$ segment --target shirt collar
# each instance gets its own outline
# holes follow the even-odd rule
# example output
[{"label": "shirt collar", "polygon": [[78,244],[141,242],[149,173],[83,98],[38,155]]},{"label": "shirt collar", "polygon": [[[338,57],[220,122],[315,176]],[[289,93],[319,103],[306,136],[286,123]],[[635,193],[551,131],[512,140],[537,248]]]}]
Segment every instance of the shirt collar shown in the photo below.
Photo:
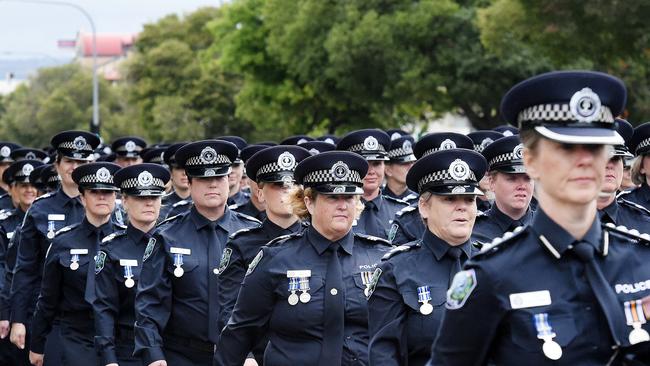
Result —
[{"label": "shirt collar", "polygon": [[617,218],[618,218],[619,205],[616,199],[614,199],[609,205],[600,210],[601,216],[600,216],[602,220],[602,215],[606,215],[610,218],[613,223],[617,223],[618,222]]},{"label": "shirt collar", "polygon": [[[429,230],[427,228],[423,236],[423,245],[431,250],[438,261],[445,257],[448,251],[452,246],[443,240],[438,237]],[[466,256],[466,258],[470,258],[470,253],[471,249],[469,240],[459,246],[463,252]]]},{"label": "shirt collar", "polygon": [[210,225],[212,222],[206,218],[206,217],[199,213],[195,206],[190,207],[190,218],[194,224],[197,230],[199,230],[206,226]]},{"label": "shirt collar", "polygon": [[263,222],[262,226],[264,231],[267,233],[268,237],[273,238],[291,233],[297,232],[302,224],[301,224],[300,220],[298,220],[287,228],[286,229],[279,226],[269,219],[267,217]]},{"label": "shirt collar", "polygon": [[65,206],[74,205],[81,205],[81,203],[79,195],[72,197],[69,196],[64,192],[62,187],[59,187],[57,191],[57,195],[60,197],[63,202],[64,207]]},{"label": "shirt collar", "polygon": [[[328,248],[332,242],[320,234],[313,226],[309,226],[306,233],[306,237],[315,249],[319,255],[322,255]],[[346,253],[351,254],[353,253],[354,235],[351,229],[344,237],[337,241]]]},{"label": "shirt collar", "polygon": [[145,237],[149,238],[150,236],[149,234],[142,231],[136,228],[132,225],[129,223],[127,226],[126,233],[127,231],[127,236],[135,242],[140,243],[143,239]]},{"label": "shirt collar", "polygon": [[114,232],[114,226],[111,220],[105,223],[98,227],[96,227],[88,221],[85,215],[80,225],[86,232],[88,237],[96,233],[100,240],[105,237]]},{"label": "shirt collar", "polygon": [[496,202],[488,211],[488,215],[495,221],[502,231],[508,231],[514,229],[513,225],[514,226],[522,226],[528,223],[531,219],[532,211],[529,207],[524,215],[520,219],[516,220],[513,219],[498,209]]},{"label": "shirt collar", "polygon": [[[540,241],[543,245],[552,255],[558,259],[578,241],[573,236],[547,216],[541,208],[536,211],[530,226],[533,232],[535,232]],[[601,248],[601,239],[603,234],[598,216],[597,214],[589,229],[581,241],[586,242],[595,247],[603,256],[607,254],[608,240],[608,234],[605,232]]]},{"label": "shirt collar", "polygon": [[362,199],[363,202],[366,207],[369,207],[376,211],[378,211],[381,205],[383,200],[381,190],[378,195],[373,199],[369,201],[364,200]]}]

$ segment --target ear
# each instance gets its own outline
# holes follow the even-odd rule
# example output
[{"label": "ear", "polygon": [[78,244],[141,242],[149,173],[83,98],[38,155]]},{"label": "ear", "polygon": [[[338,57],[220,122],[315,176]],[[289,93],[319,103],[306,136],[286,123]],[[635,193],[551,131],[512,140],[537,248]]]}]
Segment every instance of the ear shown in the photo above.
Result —
[{"label": "ear", "polygon": [[265,203],[265,197],[263,192],[263,188],[259,188],[259,186],[255,191],[255,193],[257,196],[258,201],[261,203]]},{"label": "ear", "polygon": [[310,198],[311,197],[305,196],[304,199],[305,204],[308,211],[312,217],[315,211],[315,201]]},{"label": "ear", "polygon": [[427,219],[428,217],[431,197],[430,197],[426,200],[419,199],[418,202],[418,208],[420,215],[422,219]]},{"label": "ear", "polygon": [[537,161],[538,163],[537,155],[527,147],[524,147],[523,152],[523,160],[526,171],[530,178],[534,180],[538,180],[540,175],[537,167]]}]

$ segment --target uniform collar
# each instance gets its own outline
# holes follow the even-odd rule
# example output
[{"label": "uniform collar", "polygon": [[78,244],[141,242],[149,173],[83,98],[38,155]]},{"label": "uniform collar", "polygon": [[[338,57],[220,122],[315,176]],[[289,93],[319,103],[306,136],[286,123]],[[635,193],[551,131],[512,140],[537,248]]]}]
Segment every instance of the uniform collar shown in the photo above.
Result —
[{"label": "uniform collar", "polygon": [[127,231],[127,236],[135,242],[140,243],[145,236],[148,240],[148,238],[151,237],[150,233],[146,233],[136,228],[129,223],[127,226],[126,233]]},{"label": "uniform collar", "polygon": [[513,226],[522,226],[529,222],[531,218],[532,211],[529,207],[524,215],[520,219],[516,220],[513,219],[498,209],[497,205],[495,202],[488,211],[487,214],[500,228],[503,232],[515,229]]},{"label": "uniform collar", "polygon": [[217,220],[213,222],[209,220],[205,217],[199,213],[195,206],[193,205],[190,210],[190,217],[198,231],[208,225],[213,225],[213,224],[222,228],[227,232],[231,232],[231,221],[232,213],[230,209],[226,206],[223,215]]},{"label": "uniform collar", "polygon": [[[427,229],[424,234],[422,242],[425,246],[431,250],[438,261],[445,257],[447,253],[452,246],[443,240],[438,237],[429,230]],[[458,246],[463,252],[466,256],[466,258],[470,258],[470,244],[469,240],[459,246]]]},{"label": "uniform collar", "polygon": [[[312,245],[315,249],[319,255],[322,255],[328,248],[332,242],[320,234],[313,226],[309,226],[307,230],[306,236],[308,240]],[[351,229],[343,238],[338,241],[338,242],[345,252],[351,255],[353,252],[354,235]]]},{"label": "uniform collar", "polygon": [[297,232],[302,224],[301,224],[300,220],[298,220],[287,228],[286,229],[279,226],[270,220],[271,219],[266,218],[263,222],[262,226],[264,231],[267,233],[268,237],[273,238],[284,235],[288,233],[292,233]]},{"label": "uniform collar", "polygon": [[105,223],[98,227],[95,226],[89,222],[85,216],[82,221],[80,225],[86,232],[88,237],[93,234],[97,234],[99,239],[103,238],[114,232],[114,225],[110,219]]},{"label": "uniform collar", "polygon": [[609,205],[600,210],[599,211],[601,215],[599,216],[602,220],[603,219],[603,215],[607,215],[611,221],[611,222],[616,224],[618,222],[617,218],[618,218],[619,205],[616,199],[614,199]]},{"label": "uniform collar", "polygon": [[638,189],[645,200],[646,202],[649,201],[650,201],[650,187],[647,182],[646,182],[642,184]]},{"label": "uniform collar", "polygon": [[74,205],[81,205],[80,196],[78,195],[74,197],[69,196],[63,191],[62,187],[59,187],[57,191],[57,195],[60,197],[63,202],[64,207],[65,206]]},{"label": "uniform collar", "polygon": [[[530,226],[533,232],[535,232],[541,243],[555,258],[560,259],[567,250],[572,249],[573,245],[578,242],[573,236],[547,216],[541,208],[536,211]],[[606,232],[603,234],[598,216],[597,214],[591,226],[581,241],[586,242],[591,245],[604,256],[607,255],[609,238]]]},{"label": "uniform collar", "polygon": [[369,201],[367,201],[362,198],[362,202],[363,202],[365,207],[368,207],[376,211],[378,211],[381,205],[383,200],[381,190],[378,195],[373,199]]}]

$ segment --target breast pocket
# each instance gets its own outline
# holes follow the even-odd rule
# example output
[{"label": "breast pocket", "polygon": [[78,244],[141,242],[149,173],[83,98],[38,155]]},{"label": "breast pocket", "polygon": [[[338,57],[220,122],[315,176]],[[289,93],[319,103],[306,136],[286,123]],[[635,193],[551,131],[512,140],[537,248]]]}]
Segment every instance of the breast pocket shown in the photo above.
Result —
[{"label": "breast pocket", "polygon": [[[191,257],[192,256],[184,256],[182,265],[178,267],[173,264],[173,255],[172,257],[172,261],[167,268],[169,275],[174,285],[174,292],[181,294],[187,292],[188,294],[195,293],[197,284],[198,283],[200,274],[198,269],[199,265],[199,260]],[[179,271],[178,268],[182,268],[182,271]],[[205,283],[205,280],[201,281]]]},{"label": "breast pocket", "polygon": [[[534,312],[518,311],[512,315],[511,322],[511,342],[526,351],[533,352],[541,352],[544,341],[537,337],[537,331],[534,320]],[[548,322],[553,332],[557,335],[552,339],[564,348],[573,341],[577,335],[577,329],[573,315],[567,314],[557,314],[549,313],[548,318]]]},{"label": "breast pocket", "polygon": [[423,285],[408,283],[401,286],[399,290],[407,310],[406,318],[408,337],[411,344],[416,341],[420,342],[425,334],[430,334],[435,335],[440,324],[446,300],[446,288],[429,286],[431,298],[428,302],[431,306],[431,313],[427,314],[422,314],[421,309],[423,302],[419,302],[418,291],[418,287]]},{"label": "breast pocket", "polygon": [[[304,302],[299,299],[298,303],[295,305],[289,305],[289,297],[291,294],[288,290],[288,279],[285,283],[284,294],[282,298],[283,305],[282,306],[287,312],[298,320],[298,324],[302,324],[303,326],[307,326],[321,323],[323,319],[324,301],[326,294],[325,295],[324,279],[319,276],[312,276],[309,280],[310,284],[309,297],[310,297],[308,302]],[[296,291],[296,295],[300,297],[302,293],[301,291]]]}]

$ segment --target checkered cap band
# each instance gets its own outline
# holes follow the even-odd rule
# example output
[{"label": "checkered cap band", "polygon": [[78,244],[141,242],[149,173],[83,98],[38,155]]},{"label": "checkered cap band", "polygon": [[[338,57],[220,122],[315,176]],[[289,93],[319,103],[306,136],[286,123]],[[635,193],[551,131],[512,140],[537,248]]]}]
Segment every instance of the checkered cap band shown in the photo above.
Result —
[{"label": "checkered cap band", "polygon": [[202,160],[200,156],[195,156],[191,157],[186,161],[185,166],[203,166],[226,165],[231,165],[232,161],[226,155],[218,154],[217,155],[214,162],[208,164]]},{"label": "checkered cap band", "polygon": [[[576,121],[576,116],[571,112],[569,104],[543,104],[529,107],[519,112],[518,117],[518,123],[529,121],[548,121],[565,122]],[[610,123],[614,123],[614,118],[610,109],[606,106],[601,106],[599,114],[592,122]]]},{"label": "checkered cap band", "polygon": [[47,182],[51,183],[60,182],[60,180],[58,174],[54,175],[53,175],[48,178]]},{"label": "checkered cap band", "polygon": [[386,149],[385,151],[383,144],[377,144],[377,149],[375,150],[369,150],[365,148],[363,143],[362,143],[360,144],[353,145],[348,148],[348,151],[355,152],[371,152],[369,151],[376,152],[381,152],[386,153]]},{"label": "checkered cap band", "polygon": [[636,150],[639,151],[646,148],[650,146],[650,138],[646,139],[645,139],[640,142],[637,147]]},{"label": "checkered cap band", "polygon": [[107,177],[109,178],[105,181],[100,181],[95,173],[84,176],[80,179],[79,183],[82,184],[92,184],[96,183],[105,184],[112,184],[114,183],[112,174]]},{"label": "checkered cap band", "polygon": [[412,148],[408,149],[405,149],[401,147],[400,148],[394,149],[388,151],[388,157],[391,158],[395,158],[407,156],[413,154],[413,150]]},{"label": "checkered cap band", "polygon": [[160,178],[153,177],[151,185],[143,186],[138,182],[138,177],[133,178],[125,179],[121,184],[120,188],[123,189],[141,188],[144,189],[159,189],[165,186],[165,184]]},{"label": "checkered cap band", "polygon": [[93,151],[91,146],[87,142],[85,145],[82,149],[78,149],[74,142],[75,141],[66,141],[58,145],[58,148],[73,150],[78,151],[91,152]]},{"label": "checkered cap band", "polygon": [[422,188],[430,183],[435,182],[451,181],[462,182],[472,181],[476,182],[477,180],[474,172],[470,170],[468,178],[465,180],[460,181],[453,178],[447,169],[443,171],[438,171],[430,173],[422,177],[418,183],[418,191],[422,192]]},{"label": "checkered cap band", "polygon": [[303,183],[309,184],[320,183],[336,183],[345,182],[362,183],[362,179],[359,173],[354,170],[350,170],[348,177],[343,181],[334,177],[329,170],[319,170],[308,173],[303,179]]},{"label": "checkered cap band", "polygon": [[492,159],[490,160],[489,165],[490,166],[501,163],[513,161],[520,162],[523,160],[515,155],[513,151],[508,153],[496,156]]},{"label": "checkered cap band", "polygon": [[260,177],[260,176],[272,173],[283,172],[293,172],[293,170],[291,169],[287,169],[280,167],[278,163],[276,162],[272,162],[261,167],[257,172],[256,177]]},{"label": "checkered cap band", "polygon": [[474,151],[481,153],[485,148],[487,146],[483,146],[482,144],[474,144]]}]

